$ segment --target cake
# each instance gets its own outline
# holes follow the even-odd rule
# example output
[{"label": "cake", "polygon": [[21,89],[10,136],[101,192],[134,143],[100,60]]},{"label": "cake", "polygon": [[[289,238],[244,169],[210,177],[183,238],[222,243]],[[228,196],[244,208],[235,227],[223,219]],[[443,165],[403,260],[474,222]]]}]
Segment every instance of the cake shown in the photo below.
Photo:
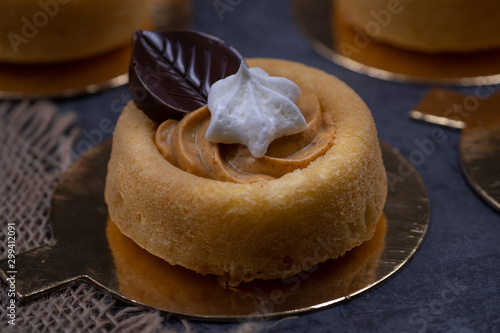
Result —
[{"label": "cake", "polygon": [[0,12],[2,16],[0,23],[0,62],[21,63],[48,63],[75,60],[96,55],[130,43],[133,31],[144,26],[149,9],[147,0],[80,0],[76,1],[64,0],[2,0],[0,4]]},{"label": "cake", "polygon": [[341,17],[350,25],[377,41],[383,42],[400,48],[427,53],[450,52],[471,52],[492,49],[500,47],[500,36],[495,32],[500,31],[500,2],[493,0],[474,1],[470,0],[427,0],[411,1],[377,0],[334,0]]},{"label": "cake", "polygon": [[[173,265],[179,265],[199,273],[219,276],[220,282],[231,286],[256,279],[279,279],[291,276],[329,259],[338,257],[372,237],[384,206],[387,191],[386,176],[374,122],[368,107],[355,92],[337,78],[320,70],[299,63],[278,59],[258,58],[246,60],[249,67],[259,73],[265,71],[271,78],[286,79],[299,87],[302,93],[297,105],[305,104],[322,114],[321,133],[325,132],[327,138],[324,146],[319,137],[303,150],[315,150],[316,142],[322,151],[305,164],[282,172],[265,174],[247,178],[249,171],[239,172],[240,181],[229,178],[214,178],[211,171],[193,171],[193,163],[180,163],[167,156],[168,145],[157,144],[159,140],[175,141],[168,136],[162,138],[164,129],[177,126],[184,132],[185,123],[197,117],[208,117],[215,111],[204,105],[179,120],[168,119],[161,124],[148,116],[150,110],[141,110],[138,105],[157,108],[157,104],[147,104],[130,101],[120,116],[115,129],[105,188],[105,197],[111,219],[125,236],[129,237],[146,250]],[[295,153],[279,156],[279,147],[273,141],[264,157],[252,157],[247,153],[252,149],[233,144],[209,143],[222,157],[232,159],[236,154],[255,162],[268,157],[276,159],[294,158]],[[187,133],[186,138],[202,138],[203,129],[198,133]],[[288,135],[293,140],[301,137],[303,132]],[[275,140],[280,144],[289,139],[285,136]],[[206,159],[206,166],[209,170],[211,162]],[[198,159],[200,154],[195,153],[192,158]],[[232,160],[230,168],[237,169]],[[308,123],[314,117],[306,116]]]}]

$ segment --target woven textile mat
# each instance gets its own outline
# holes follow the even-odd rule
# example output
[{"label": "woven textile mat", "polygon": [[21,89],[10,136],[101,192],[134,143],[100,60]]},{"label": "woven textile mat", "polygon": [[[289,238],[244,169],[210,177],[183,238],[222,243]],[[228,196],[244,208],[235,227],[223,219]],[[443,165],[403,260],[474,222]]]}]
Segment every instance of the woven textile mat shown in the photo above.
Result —
[{"label": "woven textile mat", "polygon": [[[14,104],[6,102],[0,104],[0,258],[7,258],[7,232],[9,223],[14,223],[16,235],[15,253],[20,253],[47,243],[52,240],[48,218],[52,191],[58,178],[71,162],[71,149],[80,131],[74,126],[76,113],[60,113],[55,105],[47,101],[38,101],[34,103],[24,102]],[[16,298],[15,325],[9,324],[8,311],[7,307],[10,301],[7,284],[3,282],[0,291],[0,319],[0,332],[156,332],[165,331],[163,323],[166,318],[157,311],[149,311],[125,304],[85,282],[79,282],[63,289],[21,304]]]}]

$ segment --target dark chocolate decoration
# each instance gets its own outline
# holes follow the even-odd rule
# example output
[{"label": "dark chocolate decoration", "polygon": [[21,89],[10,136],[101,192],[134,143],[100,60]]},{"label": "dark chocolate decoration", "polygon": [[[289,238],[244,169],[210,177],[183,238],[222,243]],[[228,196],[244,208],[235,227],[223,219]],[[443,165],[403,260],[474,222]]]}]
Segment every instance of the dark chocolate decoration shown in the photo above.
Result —
[{"label": "dark chocolate decoration", "polygon": [[129,73],[129,87],[132,98],[138,107],[149,117],[156,122],[160,123],[170,118],[178,119],[206,104],[210,87],[215,82],[225,77],[236,73],[244,59],[234,48],[226,46],[222,40],[203,33],[187,30],[176,30],[160,32],[138,30],[134,33],[133,50]]}]

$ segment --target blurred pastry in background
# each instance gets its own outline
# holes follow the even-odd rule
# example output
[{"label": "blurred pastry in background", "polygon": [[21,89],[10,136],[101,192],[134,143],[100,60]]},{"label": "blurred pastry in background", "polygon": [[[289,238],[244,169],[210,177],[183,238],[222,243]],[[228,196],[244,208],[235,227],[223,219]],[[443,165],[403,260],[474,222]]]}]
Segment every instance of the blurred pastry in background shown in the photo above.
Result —
[{"label": "blurred pastry in background", "polygon": [[0,23],[0,62],[27,64],[32,63],[50,63],[76,60],[101,54],[127,44],[131,42],[133,31],[143,27],[149,18],[150,6],[150,0],[1,0],[0,5],[0,12],[2,16]]},{"label": "blurred pastry in background", "polygon": [[404,49],[432,54],[443,52],[472,52],[492,49],[500,47],[500,18],[500,2],[495,0],[474,1],[470,0],[423,0],[415,1],[377,0],[335,0],[338,10],[345,21],[374,40],[386,43]]}]

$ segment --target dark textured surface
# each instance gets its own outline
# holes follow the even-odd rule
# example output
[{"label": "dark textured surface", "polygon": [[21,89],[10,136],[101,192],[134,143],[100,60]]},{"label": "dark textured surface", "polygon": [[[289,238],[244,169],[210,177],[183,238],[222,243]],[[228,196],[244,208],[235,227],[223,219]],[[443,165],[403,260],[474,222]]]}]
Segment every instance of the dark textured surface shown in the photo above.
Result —
[{"label": "dark textured surface", "polygon": [[[410,120],[408,112],[432,86],[399,84],[366,77],[333,64],[316,53],[310,46],[293,21],[292,12],[288,1],[212,1],[196,0],[195,4],[194,28],[221,38],[234,47],[245,57],[277,57],[301,62],[324,70],[339,77],[360,94],[373,112],[380,138],[401,151],[419,171],[427,188],[431,204],[431,224],[424,242],[414,258],[400,273],[383,285],[346,303],[328,309],[283,320],[260,323],[252,326],[265,332],[500,332],[500,214],[483,201],[470,187],[461,173],[457,149],[460,132]],[[77,110],[79,117],[79,123],[85,130],[74,150],[75,156],[111,136],[112,127],[129,96],[127,86],[95,94],[59,102],[63,109]],[[230,332],[243,327],[239,324],[225,324],[189,322],[195,332]],[[444,131],[445,139],[438,143],[432,140],[434,130]],[[173,319],[165,319],[165,325],[183,328],[183,324]],[[477,92],[476,87],[451,89],[471,94]],[[223,12],[215,7],[216,3],[232,4]],[[423,141],[436,148],[431,152],[422,149]]]}]

